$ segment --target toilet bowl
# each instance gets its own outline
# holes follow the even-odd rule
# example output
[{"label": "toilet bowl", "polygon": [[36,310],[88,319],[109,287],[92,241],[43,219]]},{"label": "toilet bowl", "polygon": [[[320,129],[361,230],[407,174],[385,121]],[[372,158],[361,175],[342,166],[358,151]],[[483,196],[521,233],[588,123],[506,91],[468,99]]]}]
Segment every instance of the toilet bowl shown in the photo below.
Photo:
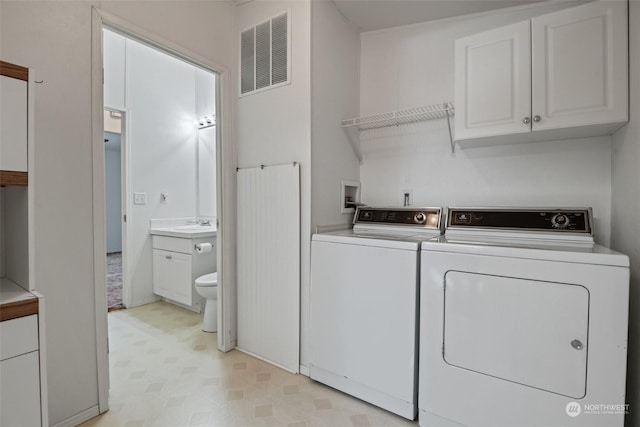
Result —
[{"label": "toilet bowl", "polygon": [[198,277],[195,281],[195,288],[199,295],[206,299],[203,320],[202,330],[206,332],[217,332],[217,289],[218,285],[217,276],[217,272],[208,274]]}]

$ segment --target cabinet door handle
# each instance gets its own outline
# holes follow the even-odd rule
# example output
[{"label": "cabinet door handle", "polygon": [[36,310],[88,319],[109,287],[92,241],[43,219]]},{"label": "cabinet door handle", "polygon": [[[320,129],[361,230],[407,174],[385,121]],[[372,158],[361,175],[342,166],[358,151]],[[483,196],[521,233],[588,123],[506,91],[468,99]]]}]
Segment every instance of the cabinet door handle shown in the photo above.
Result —
[{"label": "cabinet door handle", "polygon": [[166,255],[165,258],[170,260],[171,258],[172,260],[172,256],[170,255]]},{"label": "cabinet door handle", "polygon": [[541,120],[541,116],[537,115],[533,117],[533,121],[536,123],[540,122]]},{"label": "cabinet door handle", "polygon": [[526,117],[523,119],[523,123],[527,125],[531,123],[531,121],[530,117]]}]

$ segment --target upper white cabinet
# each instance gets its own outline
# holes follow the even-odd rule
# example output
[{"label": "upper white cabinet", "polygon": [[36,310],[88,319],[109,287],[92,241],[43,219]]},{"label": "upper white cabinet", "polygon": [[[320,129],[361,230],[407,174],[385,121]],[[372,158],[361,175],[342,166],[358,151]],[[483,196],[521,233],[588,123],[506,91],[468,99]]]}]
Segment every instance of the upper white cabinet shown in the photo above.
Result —
[{"label": "upper white cabinet", "polygon": [[27,153],[28,141],[28,69],[1,61],[0,68],[0,170],[26,173],[28,169]]},{"label": "upper white cabinet", "polygon": [[457,40],[455,56],[456,65],[455,72],[456,101],[455,135],[456,139],[464,139],[505,134],[530,133],[530,127],[523,124],[522,119],[530,115],[531,107],[531,71],[530,22],[526,21]]},{"label": "upper white cabinet", "polygon": [[455,48],[456,73],[455,77],[456,103],[455,136],[457,141],[488,140],[498,142],[517,142],[569,138],[609,134],[628,121],[628,72],[626,3],[621,1],[600,1],[574,7],[457,40]]}]

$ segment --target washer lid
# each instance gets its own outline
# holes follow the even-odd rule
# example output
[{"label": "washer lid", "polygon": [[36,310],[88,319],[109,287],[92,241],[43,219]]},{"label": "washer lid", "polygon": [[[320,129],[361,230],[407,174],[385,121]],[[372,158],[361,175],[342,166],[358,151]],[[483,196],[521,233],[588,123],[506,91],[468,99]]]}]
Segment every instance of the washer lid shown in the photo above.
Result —
[{"label": "washer lid", "polygon": [[394,249],[401,249],[415,251],[419,250],[421,242],[429,238],[436,238],[439,236],[426,235],[421,233],[415,234],[410,233],[370,232],[365,233],[350,229],[325,233],[317,233],[312,236],[312,241],[317,242],[327,242],[353,245],[378,247]]}]

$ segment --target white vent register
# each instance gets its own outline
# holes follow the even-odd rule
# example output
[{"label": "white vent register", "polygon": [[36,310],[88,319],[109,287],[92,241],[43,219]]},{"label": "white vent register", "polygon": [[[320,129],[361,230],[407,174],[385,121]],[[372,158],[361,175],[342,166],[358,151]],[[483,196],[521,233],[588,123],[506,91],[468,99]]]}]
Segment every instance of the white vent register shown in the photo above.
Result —
[{"label": "white vent register", "polygon": [[240,59],[240,91],[242,96],[290,83],[290,36],[288,16],[289,12],[285,11],[277,16],[241,32],[240,39],[241,54]]}]

